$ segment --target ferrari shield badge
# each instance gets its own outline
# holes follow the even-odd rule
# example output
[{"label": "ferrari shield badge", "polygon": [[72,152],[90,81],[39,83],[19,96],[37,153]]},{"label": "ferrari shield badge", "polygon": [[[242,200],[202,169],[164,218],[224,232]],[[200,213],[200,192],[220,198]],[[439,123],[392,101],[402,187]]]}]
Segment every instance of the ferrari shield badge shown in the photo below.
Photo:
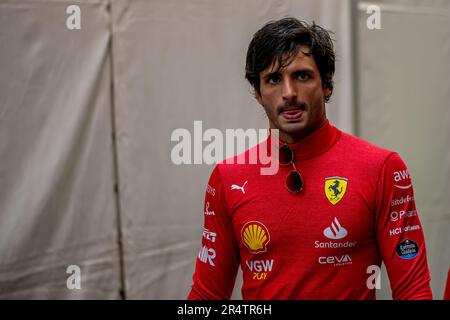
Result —
[{"label": "ferrari shield badge", "polygon": [[340,177],[336,176],[332,177],[329,177],[325,179],[325,194],[327,198],[331,204],[335,205],[344,197],[347,187],[347,182],[348,182],[347,178]]}]

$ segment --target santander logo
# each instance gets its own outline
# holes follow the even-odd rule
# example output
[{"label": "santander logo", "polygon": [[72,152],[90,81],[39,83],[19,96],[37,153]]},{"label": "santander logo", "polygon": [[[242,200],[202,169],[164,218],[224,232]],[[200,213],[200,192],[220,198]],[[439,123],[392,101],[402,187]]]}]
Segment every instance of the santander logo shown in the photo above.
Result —
[{"label": "santander logo", "polygon": [[337,218],[335,217],[331,224],[331,226],[326,228],[323,233],[327,238],[332,239],[341,239],[345,237],[348,233],[346,229],[342,227]]}]

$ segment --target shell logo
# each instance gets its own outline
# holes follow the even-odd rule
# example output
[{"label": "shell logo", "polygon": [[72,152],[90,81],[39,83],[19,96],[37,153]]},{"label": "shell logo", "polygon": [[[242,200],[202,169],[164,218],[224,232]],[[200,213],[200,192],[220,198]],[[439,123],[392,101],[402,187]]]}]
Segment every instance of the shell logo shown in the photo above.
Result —
[{"label": "shell logo", "polygon": [[258,253],[267,251],[267,245],[270,240],[270,236],[268,230],[265,225],[260,222],[256,221],[250,221],[245,224],[242,229],[241,233],[242,241],[251,253]]}]

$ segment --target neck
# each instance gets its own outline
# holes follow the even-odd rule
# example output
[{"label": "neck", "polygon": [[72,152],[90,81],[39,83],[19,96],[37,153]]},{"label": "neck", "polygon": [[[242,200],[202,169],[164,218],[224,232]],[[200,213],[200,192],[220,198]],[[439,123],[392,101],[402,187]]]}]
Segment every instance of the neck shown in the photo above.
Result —
[{"label": "neck", "polygon": [[301,139],[293,143],[287,142],[281,135],[281,131],[276,143],[280,146],[288,144],[295,154],[296,159],[306,159],[315,157],[325,152],[330,148],[336,143],[340,136],[340,131],[330,124],[328,120],[325,119],[325,122],[320,127],[316,129],[312,132],[308,134],[303,135]]},{"label": "neck", "polygon": [[[300,132],[290,133],[285,132],[280,130],[279,133],[279,139],[283,142],[287,144],[294,144],[299,142],[315,132],[321,128],[328,122],[326,118],[324,118],[320,123],[312,128]],[[270,124],[271,129],[277,129]]]}]

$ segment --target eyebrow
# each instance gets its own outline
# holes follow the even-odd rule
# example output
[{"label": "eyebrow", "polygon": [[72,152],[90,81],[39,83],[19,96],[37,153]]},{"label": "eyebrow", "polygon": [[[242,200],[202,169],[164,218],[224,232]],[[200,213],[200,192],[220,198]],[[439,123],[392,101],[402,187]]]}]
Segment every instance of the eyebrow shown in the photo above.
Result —
[{"label": "eyebrow", "polygon": [[314,70],[311,68],[305,67],[301,67],[303,68],[298,69],[292,72],[294,73],[305,72],[310,73],[314,73]]},{"label": "eyebrow", "polygon": [[[313,74],[314,72],[315,71],[311,68],[307,67],[303,67],[299,69],[297,69],[291,72],[294,73],[305,72]],[[264,75],[262,77],[264,80],[270,78],[274,76],[279,76],[280,74],[279,70],[274,72],[271,72]]]},{"label": "eyebrow", "polygon": [[270,73],[265,74],[267,75],[263,75],[263,79],[265,80],[270,78],[274,76],[279,76],[280,74],[280,72],[272,72]]}]

